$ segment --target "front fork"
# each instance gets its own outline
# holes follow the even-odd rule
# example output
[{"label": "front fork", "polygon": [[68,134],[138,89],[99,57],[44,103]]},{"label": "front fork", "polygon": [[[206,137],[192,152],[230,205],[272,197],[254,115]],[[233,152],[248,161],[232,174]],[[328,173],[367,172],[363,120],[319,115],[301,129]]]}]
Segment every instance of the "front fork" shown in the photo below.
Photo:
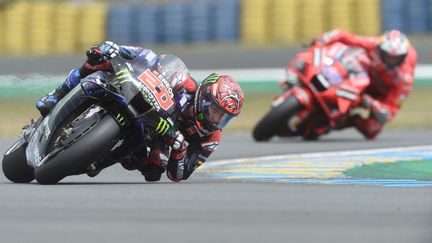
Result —
[{"label": "front fork", "polygon": [[[302,86],[296,86],[289,90],[290,94],[283,94],[288,96],[290,95],[295,96],[304,109],[296,113],[296,115],[288,121],[288,125],[290,129],[298,128],[300,124],[303,124],[304,126],[302,134],[305,139],[309,139],[317,137],[328,132],[330,127],[327,125],[323,125],[320,119],[321,116],[317,115],[317,109],[316,105],[317,101],[311,90],[306,87]],[[313,114],[313,117],[310,115]]]}]

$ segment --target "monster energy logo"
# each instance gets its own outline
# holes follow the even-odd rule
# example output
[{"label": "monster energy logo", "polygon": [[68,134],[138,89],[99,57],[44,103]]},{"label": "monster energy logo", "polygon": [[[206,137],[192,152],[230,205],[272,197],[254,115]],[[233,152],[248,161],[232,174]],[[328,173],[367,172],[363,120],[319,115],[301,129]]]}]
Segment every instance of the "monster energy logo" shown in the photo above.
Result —
[{"label": "monster energy logo", "polygon": [[132,78],[130,74],[127,69],[123,69],[117,73],[116,76],[115,81],[119,83],[120,84],[121,84],[128,81]]},{"label": "monster energy logo", "polygon": [[169,130],[170,126],[170,124],[165,119],[161,118],[160,119],[155,131],[160,134],[163,135],[165,135],[168,130]]},{"label": "monster energy logo", "polygon": [[203,120],[204,119],[203,114],[204,113],[201,113],[196,116],[197,120]]},{"label": "monster energy logo", "polygon": [[204,84],[213,83],[217,82],[217,81],[220,77],[220,75],[215,73],[212,74],[205,79],[202,83]]},{"label": "monster energy logo", "polygon": [[119,113],[118,113],[115,118],[118,123],[120,126],[124,126],[126,123],[126,119]]}]

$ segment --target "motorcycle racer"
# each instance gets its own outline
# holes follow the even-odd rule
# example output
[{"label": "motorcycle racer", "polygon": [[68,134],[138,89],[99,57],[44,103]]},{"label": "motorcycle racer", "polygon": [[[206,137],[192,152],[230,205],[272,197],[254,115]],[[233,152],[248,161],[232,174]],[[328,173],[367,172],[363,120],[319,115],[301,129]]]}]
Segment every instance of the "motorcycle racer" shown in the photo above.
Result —
[{"label": "motorcycle racer", "polygon": [[318,38],[314,40],[313,44],[320,45],[328,45],[336,42],[340,42],[349,46],[363,48],[367,53],[372,62],[366,62],[364,67],[368,72],[371,82],[362,98],[361,107],[368,109],[371,115],[367,118],[362,118],[356,114],[352,117],[344,127],[352,125],[364,135],[367,139],[374,139],[381,131],[385,123],[391,122],[395,116],[412,89],[413,84],[414,72],[417,60],[417,56],[415,48],[410,44],[407,37],[398,30],[390,30],[377,37],[365,36],[358,36],[348,32],[343,31],[339,29],[335,29],[322,35]]},{"label": "motorcycle racer", "polygon": [[[315,60],[315,56],[325,56],[322,68],[317,78],[323,78],[333,85],[344,83],[350,86],[350,91],[354,94],[361,91],[370,84],[370,79],[367,72],[363,67],[371,62],[367,55],[366,51],[361,48],[353,48],[341,43],[328,44],[325,49],[317,46],[312,46],[309,51],[300,53],[291,61],[287,69],[287,79],[280,82],[281,89],[288,90],[295,86],[302,74],[306,73],[311,60]],[[309,117],[310,111],[304,110],[297,114],[295,120],[299,123],[308,119],[311,124],[306,128],[299,130],[290,124],[289,130],[278,135],[291,136],[298,134],[302,134],[303,138],[309,140],[317,139],[321,135],[328,133],[332,129],[339,129],[340,125],[345,123],[345,117],[335,120],[335,125],[331,126],[327,120],[329,119],[324,116],[315,116],[311,120]],[[353,98],[353,106],[357,106],[361,101],[360,94]]]},{"label": "motorcycle racer", "polygon": [[[124,168],[130,170],[139,170],[144,176],[147,181],[158,181],[165,170],[169,179],[176,182],[188,179],[195,169],[199,167],[216,149],[221,141],[222,129],[235,117],[239,115],[243,104],[244,96],[242,91],[235,79],[229,76],[214,73],[207,77],[199,84],[189,75],[182,76],[180,80],[172,81],[174,100],[179,103],[176,108],[170,116],[175,123],[177,130],[175,138],[167,138],[163,136],[157,136],[151,141],[149,154],[145,151],[136,151],[120,161]],[[35,107],[45,116],[69,91],[79,84],[81,79],[97,71],[113,72],[110,59],[118,55],[129,60],[131,64],[142,61],[143,56],[149,66],[157,65],[167,59],[170,55],[156,55],[152,50],[140,47],[130,46],[120,46],[110,41],[106,41],[100,46],[96,45],[89,48],[86,52],[87,59],[81,67],[71,71],[64,82],[52,92],[37,102]],[[88,175],[95,176],[98,172]]]}]

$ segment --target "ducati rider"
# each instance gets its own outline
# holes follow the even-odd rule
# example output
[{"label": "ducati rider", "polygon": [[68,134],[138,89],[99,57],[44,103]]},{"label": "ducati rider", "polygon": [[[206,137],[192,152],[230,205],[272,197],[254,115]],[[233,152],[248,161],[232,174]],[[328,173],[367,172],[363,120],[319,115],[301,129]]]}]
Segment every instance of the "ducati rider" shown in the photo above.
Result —
[{"label": "ducati rider", "polygon": [[[211,154],[218,146],[221,140],[222,130],[229,122],[233,118],[239,115],[243,104],[244,95],[238,83],[232,77],[213,73],[199,84],[190,76],[185,77],[173,87],[175,99],[182,103],[181,108],[175,110],[173,116],[177,117],[175,124],[177,130],[175,138],[168,141],[163,137],[155,138],[150,145],[150,151],[148,155],[142,156],[138,153],[134,153],[121,161],[122,166],[129,170],[139,170],[144,176],[147,181],[158,181],[165,170],[169,179],[176,182],[188,179],[194,170],[204,163]],[[96,45],[89,48],[86,52],[87,59],[81,67],[71,71],[64,82],[51,93],[36,102],[36,108],[45,116],[55,105],[61,99],[73,88],[80,83],[81,79],[97,71],[112,72],[112,67],[109,60],[117,55],[119,55],[133,62],[136,57],[143,55],[150,66],[161,59],[164,55],[157,56],[152,50],[140,47],[128,46],[120,46],[110,41],[106,41],[100,46]]]},{"label": "ducati rider", "polygon": [[363,48],[367,53],[371,61],[365,68],[368,72],[371,82],[362,98],[362,107],[366,108],[370,111],[371,115],[365,119],[358,116],[353,116],[348,125],[352,125],[364,135],[367,139],[374,139],[381,131],[385,123],[392,121],[395,116],[412,89],[415,69],[417,60],[417,54],[415,49],[410,43],[406,35],[398,30],[390,30],[377,37],[363,36],[358,36],[348,32],[343,31],[338,28],[329,32],[325,33],[315,40],[315,44],[322,45],[327,45],[336,42],[340,42],[349,46]]},{"label": "ducati rider", "polygon": [[[326,46],[338,42],[354,48],[361,48],[365,50],[369,60],[361,62],[364,70],[366,70],[370,79],[370,84],[362,96],[359,107],[367,109],[370,113],[369,118],[363,118],[362,116],[354,114],[347,119],[346,123],[340,126],[339,129],[346,127],[353,126],[368,139],[374,139],[381,131],[385,123],[392,121],[395,116],[412,89],[417,56],[415,48],[410,44],[406,35],[397,30],[390,30],[377,37],[365,36],[358,36],[340,29],[336,29],[323,34],[312,42],[312,45],[318,45]],[[283,88],[290,88],[298,79],[288,69],[287,75],[287,79],[279,84]]]}]

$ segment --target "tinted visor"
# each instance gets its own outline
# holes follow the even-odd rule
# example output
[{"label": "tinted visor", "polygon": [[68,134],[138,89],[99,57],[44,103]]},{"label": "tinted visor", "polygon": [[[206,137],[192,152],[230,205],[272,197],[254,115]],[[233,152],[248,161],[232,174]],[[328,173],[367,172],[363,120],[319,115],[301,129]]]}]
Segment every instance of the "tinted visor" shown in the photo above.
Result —
[{"label": "tinted visor", "polygon": [[234,116],[231,115],[227,113],[219,107],[219,106],[212,102],[207,100],[204,100],[202,104],[202,110],[204,114],[205,122],[209,125],[212,130],[216,130],[224,128]]},{"label": "tinted visor", "polygon": [[396,67],[400,65],[404,62],[406,55],[397,55],[395,56],[391,55],[384,51],[380,49],[379,54],[380,52],[380,57],[382,61],[387,67],[392,68]]}]

